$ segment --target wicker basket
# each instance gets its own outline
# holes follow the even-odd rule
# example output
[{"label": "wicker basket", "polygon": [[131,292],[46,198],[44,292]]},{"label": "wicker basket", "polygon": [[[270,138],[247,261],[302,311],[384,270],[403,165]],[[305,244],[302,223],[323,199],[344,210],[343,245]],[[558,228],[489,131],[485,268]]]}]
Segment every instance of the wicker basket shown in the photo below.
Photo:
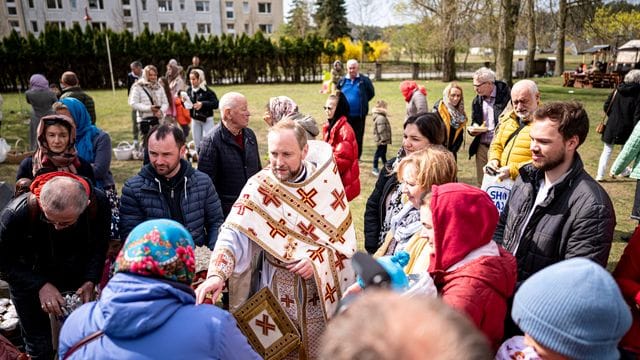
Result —
[{"label": "wicker basket", "polygon": [[114,154],[117,160],[121,161],[126,160],[131,160],[132,158],[132,153],[134,149],[134,145],[132,145],[125,141],[121,141],[117,146],[118,147],[113,148]]},{"label": "wicker basket", "polygon": [[19,164],[26,158],[33,155],[35,151],[30,151],[27,146],[22,139],[18,138],[15,143],[12,149],[7,154],[6,159],[4,163],[11,164]]}]

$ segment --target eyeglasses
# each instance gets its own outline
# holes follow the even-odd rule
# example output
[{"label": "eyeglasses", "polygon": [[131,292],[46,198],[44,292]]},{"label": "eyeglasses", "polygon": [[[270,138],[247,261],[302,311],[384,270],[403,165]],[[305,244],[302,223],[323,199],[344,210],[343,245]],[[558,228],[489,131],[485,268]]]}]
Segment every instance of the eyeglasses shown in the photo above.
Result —
[{"label": "eyeglasses", "polygon": [[478,88],[487,83],[489,82],[483,82],[479,84],[473,84],[474,89],[475,88]]}]

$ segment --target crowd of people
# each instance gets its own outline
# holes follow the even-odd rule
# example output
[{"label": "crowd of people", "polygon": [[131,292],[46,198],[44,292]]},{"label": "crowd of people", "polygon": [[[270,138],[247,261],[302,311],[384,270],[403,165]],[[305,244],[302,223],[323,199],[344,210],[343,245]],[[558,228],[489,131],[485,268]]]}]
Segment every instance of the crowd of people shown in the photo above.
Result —
[{"label": "crowd of people", "polygon": [[[300,342],[284,358],[354,359],[434,358],[451,359],[634,359],[640,356],[640,230],[635,231],[613,274],[606,271],[616,220],[613,204],[601,185],[613,144],[625,144],[609,173],[616,176],[627,169],[638,182],[632,217],[640,220],[640,71],[633,69],[604,105],[609,118],[603,138],[605,146],[595,180],[585,170],[579,151],[589,132],[589,118],[581,103],[542,101],[536,82],[524,78],[510,87],[486,67],[474,72],[471,115],[466,113],[462,86],[455,82],[446,85],[441,97],[428,109],[427,90],[415,81],[402,81],[399,91],[407,104],[399,150],[387,160],[392,134],[386,101],[380,99],[368,110],[376,89],[355,60],[333,64],[331,92],[324,105],[324,124],[301,112],[293,98],[282,95],[270,97],[262,116],[268,126],[266,166],[261,161],[246,96],[233,90],[219,97],[207,85],[207,74],[195,56],[187,71],[174,59],[168,61],[163,77],[155,66],[132,62],[128,79],[133,141],[145,155],[140,171],[125,181],[119,197],[111,167],[111,138],[96,123],[95,104],[72,71],[61,74],[61,95],[54,94],[43,75],[33,75],[26,96],[33,109],[30,131],[34,154],[19,164],[15,196],[0,215],[0,276],[7,281],[20,319],[26,352],[34,359],[127,358],[260,358],[277,339],[281,318],[263,309],[257,319],[231,316],[266,287],[281,308],[279,315],[292,323]],[[366,195],[363,257],[397,259],[404,286],[373,289],[357,278],[365,270],[350,261],[359,252],[349,201]],[[467,134],[473,137],[468,154],[475,157],[477,184],[490,177],[514,183],[505,206],[499,209],[484,189],[458,182],[458,153]],[[363,137],[369,114],[376,148],[371,169],[377,180],[370,194],[361,193],[360,174]],[[196,283],[196,246],[211,250],[207,275]],[[197,168],[187,158],[187,138],[193,138],[198,157]],[[68,294],[75,294],[83,305],[71,313]],[[247,333],[254,326],[261,326],[262,337]],[[52,321],[64,321],[59,337]]]}]

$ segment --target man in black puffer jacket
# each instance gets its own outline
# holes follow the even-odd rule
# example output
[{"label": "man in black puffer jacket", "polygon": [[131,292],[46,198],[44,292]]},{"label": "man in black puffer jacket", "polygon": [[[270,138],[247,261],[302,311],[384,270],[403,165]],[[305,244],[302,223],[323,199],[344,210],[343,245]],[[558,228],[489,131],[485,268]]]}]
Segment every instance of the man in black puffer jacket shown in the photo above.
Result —
[{"label": "man in black puffer jacket", "polygon": [[150,162],[142,168],[139,174],[127,180],[123,186],[120,209],[120,230],[122,239],[126,239],[130,231],[139,224],[147,220],[161,218],[172,219],[182,224],[191,234],[196,245],[206,245],[212,250],[218,237],[218,230],[224,219],[219,198],[211,181],[207,175],[193,168],[188,161],[183,159],[186,150],[184,133],[177,125],[163,124],[150,132],[148,143]]},{"label": "man in black puffer jacket", "polygon": [[494,235],[494,240],[516,256],[518,270],[518,285],[545,267],[569,258],[586,257],[606,267],[616,222],[613,206],[605,190],[585,171],[577,149],[584,141],[588,132],[589,120],[583,107],[576,103],[555,102],[540,107],[534,114],[530,132],[532,157],[532,163],[520,168],[520,174],[511,190],[511,194]]},{"label": "man in black puffer jacket", "polygon": [[222,121],[216,125],[210,134],[205,137],[200,147],[199,154],[198,169],[210,177],[220,196],[224,216],[227,216],[248,179],[261,170],[261,164],[259,156],[257,140],[255,134],[248,126],[250,114],[246,98],[241,94],[234,91],[223,95],[219,103]]}]

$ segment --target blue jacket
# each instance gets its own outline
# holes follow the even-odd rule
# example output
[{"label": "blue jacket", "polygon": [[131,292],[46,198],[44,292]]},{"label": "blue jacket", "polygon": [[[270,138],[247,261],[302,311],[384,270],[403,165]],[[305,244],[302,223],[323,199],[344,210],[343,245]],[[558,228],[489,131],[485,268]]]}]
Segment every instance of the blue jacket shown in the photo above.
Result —
[{"label": "blue jacket", "polygon": [[[375,90],[370,79],[366,76],[362,74],[358,74],[358,77],[355,79],[353,85],[348,75],[344,77],[338,82],[338,89],[342,91],[349,100],[350,112],[350,116],[355,115],[355,109],[359,109],[359,115],[363,120],[369,112],[369,102],[375,95]],[[355,88],[356,82],[360,97],[359,104],[354,104],[349,93],[356,91]]]},{"label": "blue jacket", "polygon": [[[210,179],[207,175],[191,167],[190,163],[185,160],[181,160],[181,166],[186,167],[181,206],[184,220],[184,225],[190,232],[196,245],[206,245],[212,250],[217,239],[218,229],[224,220],[220,201],[215,188]],[[127,180],[123,186],[120,207],[120,228],[121,238],[125,239],[134,227],[147,220],[161,218],[171,218],[170,208],[161,192],[160,184],[150,163],[141,169],[139,174]]]},{"label": "blue jacket", "polygon": [[205,304],[196,306],[194,293],[185,285],[179,284],[173,286],[168,282],[131,274],[118,273],[109,282],[103,291],[100,300],[85,304],[71,314],[65,322],[60,334],[59,343],[59,355],[61,360],[71,347],[85,337],[99,330],[103,331],[104,335],[86,344],[71,355],[70,359],[254,359],[260,358],[251,348],[244,335],[240,332],[232,315],[212,305]]}]

